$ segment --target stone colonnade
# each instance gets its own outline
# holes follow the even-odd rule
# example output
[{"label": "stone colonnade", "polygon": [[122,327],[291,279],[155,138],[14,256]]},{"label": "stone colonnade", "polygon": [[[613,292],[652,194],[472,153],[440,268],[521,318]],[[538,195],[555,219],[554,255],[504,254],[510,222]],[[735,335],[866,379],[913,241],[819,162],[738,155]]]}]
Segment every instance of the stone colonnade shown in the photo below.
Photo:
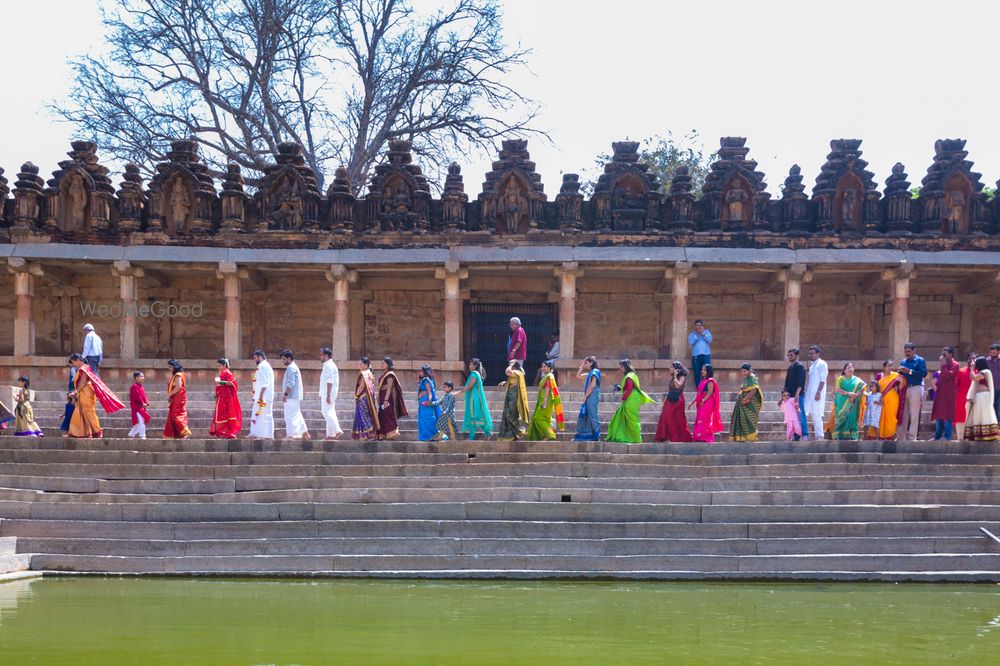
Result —
[{"label": "stone colonnade", "polygon": [[[12,274],[15,305],[12,320],[14,357],[35,355],[35,301],[37,280],[54,277],[60,285],[72,284],[73,278],[63,267],[40,260],[7,257],[7,271]],[[431,360],[460,362],[467,350],[463,349],[464,308],[470,297],[468,278],[480,268],[479,264],[448,261],[436,266],[423,266],[424,271],[433,267],[433,276],[439,283],[444,347]],[[688,305],[690,284],[697,279],[699,267],[689,261],[678,261],[666,264],[655,300],[671,308],[669,319],[664,311],[658,335],[670,344],[668,350],[661,346],[659,357],[687,358],[687,337],[691,324]],[[335,264],[317,268],[331,285],[332,302],[323,306],[329,313],[329,344],[338,363],[349,360],[359,347],[351,336],[364,335],[364,327],[356,328],[358,318],[351,299],[358,293],[353,288],[365,267]],[[231,359],[246,358],[249,350],[243,349],[245,324],[244,285],[266,285],[265,268],[225,261],[214,264],[224,311],[221,334],[224,352]],[[601,356],[603,349],[577,349],[577,311],[579,278],[601,275],[602,264],[573,261],[556,262],[548,269],[553,285],[548,301],[558,303],[558,326],[561,336],[561,360],[568,361],[594,353]],[[151,278],[165,285],[169,280],[159,269],[121,260],[91,266],[105,266],[116,279],[122,311],[118,349],[104,349],[107,356],[128,359],[140,358],[140,313],[144,305],[139,297],[138,280]],[[783,297],[774,302],[780,308],[783,303],[783,333],[777,335],[770,356],[779,360],[786,349],[799,346],[802,327],[800,316],[803,294],[814,277],[814,268],[800,263],[759,267],[772,276],[766,288],[783,286]],[[886,315],[890,350],[900,350],[910,336],[910,283],[918,275],[912,263],[904,262],[892,267],[871,267],[870,287],[884,280],[888,285],[888,302],[882,296],[857,296],[857,301],[863,309],[869,301],[882,300],[892,313]],[[960,339],[963,344],[971,343],[975,300],[970,307],[962,306]],[[988,274],[978,273],[966,287],[971,290],[996,284],[1000,276],[995,269]],[[861,317],[862,339],[873,334],[869,314]],[[870,343],[862,342],[859,349],[875,349]],[[206,351],[201,357],[214,356],[216,350]],[[214,283],[209,279],[204,288],[211,291]],[[536,261],[533,275],[540,275]]]}]

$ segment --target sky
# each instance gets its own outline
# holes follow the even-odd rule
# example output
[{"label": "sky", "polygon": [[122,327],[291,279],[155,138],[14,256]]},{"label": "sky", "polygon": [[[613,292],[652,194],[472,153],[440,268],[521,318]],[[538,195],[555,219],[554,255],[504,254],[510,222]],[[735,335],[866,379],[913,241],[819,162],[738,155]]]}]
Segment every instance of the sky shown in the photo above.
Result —
[{"label": "sky", "polygon": [[[953,0],[949,3],[887,0],[814,2],[700,0],[671,1],[506,0],[503,5],[506,40],[532,50],[527,67],[507,80],[538,103],[538,127],[549,132],[552,141],[531,137],[528,146],[550,198],[558,192],[562,173],[592,170],[596,155],[610,151],[611,141],[697,130],[709,151],[717,149],[719,136],[744,136],[775,197],[792,163],[799,163],[810,190],[834,138],[862,138],[864,155],[881,188],[894,162],[903,162],[912,183],[919,183],[932,159],[935,139],[965,137],[970,158],[988,186],[1000,179],[1000,87],[995,83],[1000,55],[1000,3]],[[20,163],[31,159],[47,179],[68,150],[73,128],[57,121],[44,106],[63,97],[71,86],[70,58],[105,49],[97,2],[48,0],[42,17],[37,4],[4,2],[0,22],[5,28],[0,50],[4,63],[4,103],[0,105],[0,163],[12,185]],[[467,190],[475,194],[494,155],[455,156],[463,168]]]}]

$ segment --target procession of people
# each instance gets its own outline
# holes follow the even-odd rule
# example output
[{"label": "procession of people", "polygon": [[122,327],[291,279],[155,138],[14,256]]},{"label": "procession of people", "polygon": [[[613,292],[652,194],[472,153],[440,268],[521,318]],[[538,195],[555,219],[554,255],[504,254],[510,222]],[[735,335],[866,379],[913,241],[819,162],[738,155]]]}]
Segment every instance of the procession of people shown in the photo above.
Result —
[{"label": "procession of people", "polygon": [[[905,343],[903,361],[885,360],[881,371],[866,380],[859,376],[853,363],[846,363],[833,382],[831,409],[825,407],[830,372],[819,345],[808,347],[808,368],[801,362],[799,349],[787,350],[789,364],[779,403],[787,439],[880,440],[916,440],[925,393],[932,399],[933,440],[1000,441],[1000,395],[994,378],[1000,370],[1000,343],[991,346],[988,357],[970,353],[963,368],[948,345],[941,350],[938,370],[933,374],[913,343]],[[486,396],[486,372],[479,358],[469,360],[465,385],[457,387],[446,381],[440,394],[431,365],[421,365],[416,378],[417,438],[421,441],[473,440],[481,432],[487,439],[553,441],[565,427],[564,403],[554,371],[557,354],[551,345],[536,374],[537,398],[531,410],[526,370],[527,334],[518,318],[511,318],[503,381],[498,384],[503,396],[499,423],[495,431]],[[722,393],[711,362],[712,333],[698,319],[689,339],[692,355],[691,372],[680,361],[672,361],[654,439],[663,442],[712,442],[727,429],[721,417]],[[639,376],[628,358],[618,361],[618,381],[612,391],[618,404],[604,434],[599,408],[602,397],[602,377],[597,357],[587,356],[576,373],[584,387],[573,440],[642,443],[641,407],[657,401],[641,387]],[[354,387],[354,416],[350,436],[356,440],[391,440],[400,437],[400,420],[408,415],[404,388],[391,357],[383,357],[377,378],[368,357],[361,357]],[[99,377],[101,341],[91,324],[85,325],[87,354],[74,354],[69,358],[70,378],[62,429],[67,437],[103,437],[96,405],[110,414],[126,407]],[[244,432],[239,383],[226,358],[216,360],[215,403],[208,435],[233,440]],[[751,363],[743,363],[728,429],[729,439],[738,442],[757,442],[764,394]],[[275,372],[262,349],[252,353],[256,368],[250,382],[250,439],[274,439]],[[291,349],[279,353],[284,367],[281,388],[286,438],[311,438],[301,407],[305,394],[303,378]],[[180,439],[191,437],[187,409],[187,376],[180,361],[168,360],[167,411],[162,437]],[[318,351],[322,366],[318,396],[327,440],[343,436],[336,411],[340,375],[329,348]],[[13,394],[13,410],[0,403],[0,429],[15,421],[15,436],[42,436],[31,407],[30,378],[23,376]],[[136,370],[129,393],[132,428],[127,436],[144,439],[151,419],[143,372]],[[460,427],[455,416],[458,396],[464,393],[464,413]],[[695,399],[687,401],[685,392],[694,385]],[[688,411],[695,410],[689,424]]]}]

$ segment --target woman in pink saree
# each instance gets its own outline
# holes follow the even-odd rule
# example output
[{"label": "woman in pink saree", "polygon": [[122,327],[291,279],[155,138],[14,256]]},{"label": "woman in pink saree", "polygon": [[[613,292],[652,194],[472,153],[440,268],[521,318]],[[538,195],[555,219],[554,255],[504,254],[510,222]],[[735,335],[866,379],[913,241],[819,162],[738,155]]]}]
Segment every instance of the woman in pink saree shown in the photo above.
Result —
[{"label": "woman in pink saree", "polygon": [[690,403],[697,406],[696,415],[692,435],[694,441],[709,442],[714,442],[716,433],[723,432],[725,428],[721,420],[720,407],[721,402],[718,384],[714,377],[714,372],[711,365],[705,365],[702,369],[702,378],[698,386],[696,402]]}]

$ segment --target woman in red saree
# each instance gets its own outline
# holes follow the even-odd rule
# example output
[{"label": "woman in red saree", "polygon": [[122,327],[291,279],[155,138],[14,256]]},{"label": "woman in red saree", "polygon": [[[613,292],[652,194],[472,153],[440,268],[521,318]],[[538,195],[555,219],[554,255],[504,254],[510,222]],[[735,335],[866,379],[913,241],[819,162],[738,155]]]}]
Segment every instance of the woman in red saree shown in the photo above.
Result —
[{"label": "woman in red saree", "polygon": [[220,357],[217,361],[218,376],[215,381],[216,399],[212,424],[210,428],[210,435],[221,438],[234,439],[238,437],[242,428],[242,411],[238,396],[238,383],[230,369],[228,359]]},{"label": "woman in red saree", "polygon": [[697,405],[696,417],[693,432],[693,441],[714,442],[716,433],[722,432],[726,429],[721,420],[720,407],[721,401],[718,383],[714,378],[714,371],[711,365],[705,365],[702,369],[702,379],[698,387],[697,399],[696,403],[691,403]]},{"label": "woman in red saree", "polygon": [[686,442],[693,441],[686,417],[685,406],[684,389],[688,372],[681,363],[675,361],[670,372],[671,376],[668,385],[668,392],[665,397],[655,436],[655,441]]},{"label": "woman in red saree", "polygon": [[164,438],[172,438],[183,439],[188,437],[192,434],[188,427],[188,417],[186,409],[186,379],[180,362],[172,358],[168,363],[172,373],[168,383],[168,395],[169,407],[163,434]]},{"label": "woman in red saree", "polygon": [[404,402],[402,389],[394,372],[394,363],[390,357],[384,357],[382,366],[383,372],[378,381],[377,398],[379,412],[378,419],[378,439],[389,440],[397,438],[400,434],[398,428],[398,417],[407,416],[408,414]]}]

